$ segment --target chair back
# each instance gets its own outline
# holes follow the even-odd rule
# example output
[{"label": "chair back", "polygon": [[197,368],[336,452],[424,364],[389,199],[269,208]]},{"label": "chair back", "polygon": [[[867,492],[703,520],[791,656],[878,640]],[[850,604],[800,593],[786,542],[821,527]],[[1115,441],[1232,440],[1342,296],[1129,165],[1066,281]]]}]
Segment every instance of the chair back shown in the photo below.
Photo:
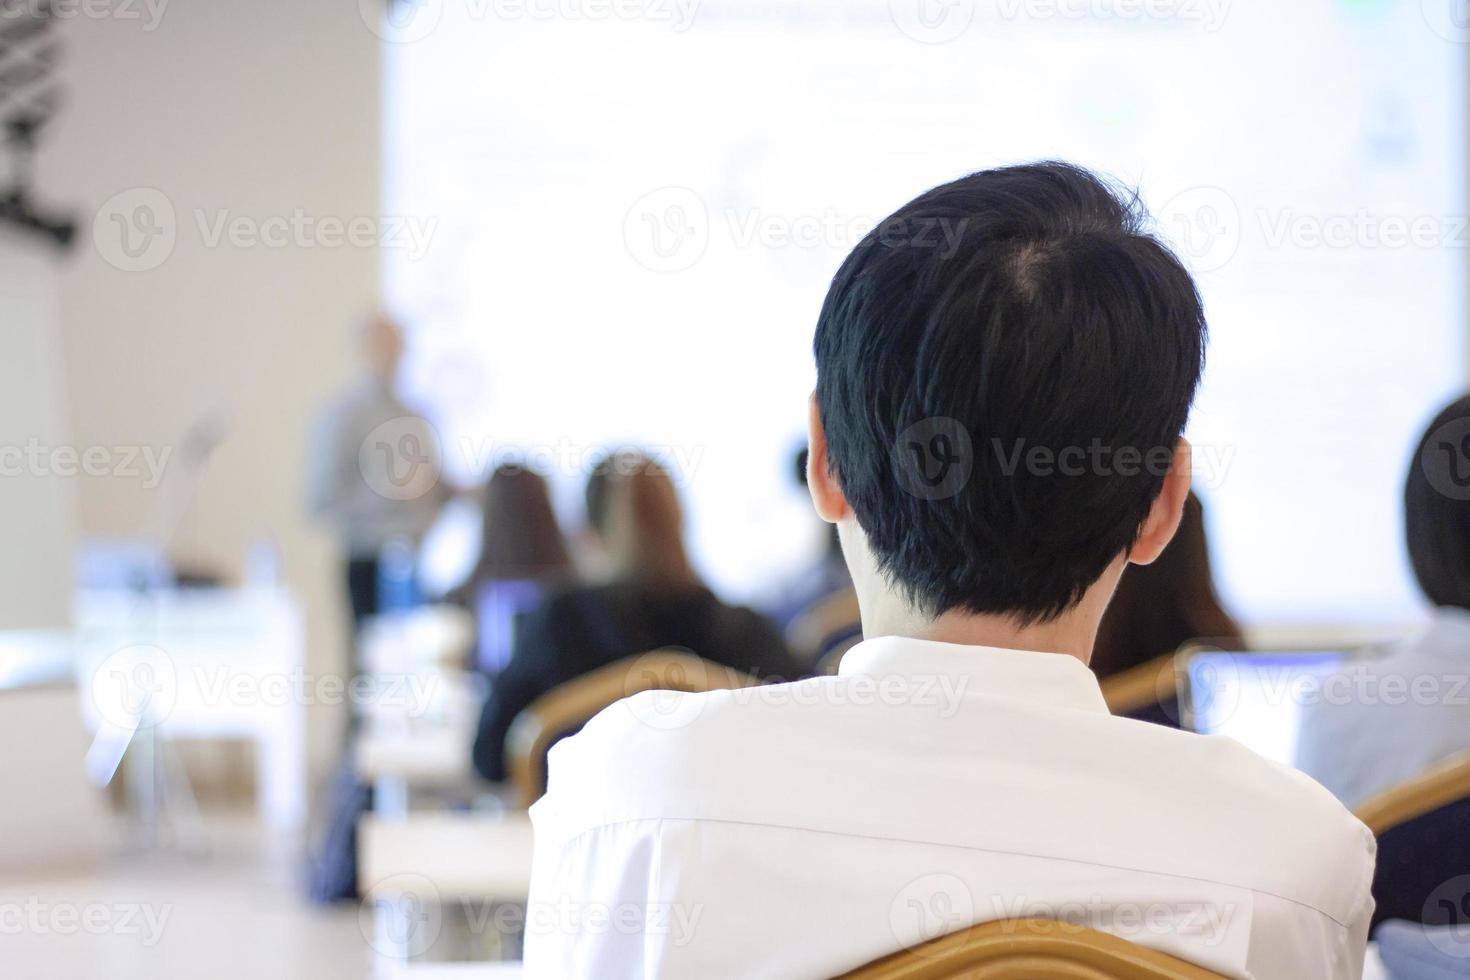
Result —
[{"label": "chair back", "polygon": [[1221,980],[1219,975],[1179,959],[1087,927],[1054,920],[1025,918],[993,921],[963,929],[888,956],[843,975],[837,980],[1078,980]]},{"label": "chair back", "polygon": [[859,607],[855,590],[847,588],[821,598],[793,619],[784,631],[788,647],[806,664],[814,666],[820,673],[834,673],[841,654],[862,639],[862,630]]},{"label": "chair back", "polygon": [[1111,713],[1117,716],[1143,720],[1175,728],[1180,727],[1181,712],[1178,697],[1177,669],[1178,657],[1189,651],[1191,647],[1185,647],[1178,653],[1166,654],[1100,680],[1101,691]]},{"label": "chair back", "polygon": [[540,697],[516,716],[507,735],[507,763],[517,802],[527,808],[546,791],[546,756],[554,742],[575,732],[600,711],[626,697],[646,690],[668,690],[694,693],[751,686],[759,683],[754,677],[725,666],[711,662],[680,648],[666,648],[624,658],[562,684]]},{"label": "chair back", "polygon": [[1378,839],[1378,854],[1372,891],[1376,904],[1372,928],[1389,919],[1400,919],[1432,925],[1464,925],[1470,915],[1470,752],[1455,757],[1361,805],[1356,813]]}]

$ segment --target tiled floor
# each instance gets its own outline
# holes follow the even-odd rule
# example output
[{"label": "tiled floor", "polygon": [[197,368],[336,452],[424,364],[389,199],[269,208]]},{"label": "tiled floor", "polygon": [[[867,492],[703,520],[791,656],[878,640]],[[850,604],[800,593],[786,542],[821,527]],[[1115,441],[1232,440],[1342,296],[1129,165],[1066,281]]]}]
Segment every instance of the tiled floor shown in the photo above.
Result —
[{"label": "tiled floor", "polygon": [[353,903],[331,908],[313,907],[302,898],[300,865],[294,847],[267,839],[248,816],[214,816],[207,821],[212,854],[201,861],[168,852],[112,858],[96,873],[0,881],[0,976],[22,980],[329,980],[372,976],[375,956],[366,936],[371,920]]}]

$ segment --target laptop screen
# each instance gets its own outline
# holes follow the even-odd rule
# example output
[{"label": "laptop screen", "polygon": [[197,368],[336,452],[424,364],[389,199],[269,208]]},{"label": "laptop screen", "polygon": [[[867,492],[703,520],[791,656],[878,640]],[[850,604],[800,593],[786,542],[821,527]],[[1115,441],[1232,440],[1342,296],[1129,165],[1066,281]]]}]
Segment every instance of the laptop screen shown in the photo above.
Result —
[{"label": "laptop screen", "polygon": [[476,657],[476,668],[493,675],[501,672],[509,661],[513,647],[517,620],[540,604],[544,594],[543,589],[533,581],[511,580],[498,580],[485,583],[477,592],[475,606],[478,634]]},{"label": "laptop screen", "polygon": [[1188,726],[1198,733],[1230,736],[1266,758],[1288,765],[1294,764],[1303,706],[1319,694],[1322,681],[1341,667],[1348,655],[1340,651],[1311,651],[1307,652],[1210,652],[1194,654],[1189,660],[1185,676],[1187,690],[1181,700],[1187,707]]}]

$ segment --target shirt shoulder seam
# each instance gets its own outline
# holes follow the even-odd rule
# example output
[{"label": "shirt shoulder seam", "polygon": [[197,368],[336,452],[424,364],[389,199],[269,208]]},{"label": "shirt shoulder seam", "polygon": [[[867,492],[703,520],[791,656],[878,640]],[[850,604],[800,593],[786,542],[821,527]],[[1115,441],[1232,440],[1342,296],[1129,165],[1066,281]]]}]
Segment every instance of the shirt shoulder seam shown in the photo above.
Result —
[{"label": "shirt shoulder seam", "polygon": [[[797,831],[858,839],[933,846],[952,847],[963,850],[1085,865],[1107,869],[1222,885],[1276,898],[1318,913],[1344,928],[1350,928],[1363,908],[1364,897],[1360,895],[1352,901],[1347,921],[1310,902],[1253,885],[1241,884],[1214,878],[1143,867],[1048,854],[1009,850],[954,842],[938,842],[911,838],[873,835],[826,828],[722,818],[652,815],[606,820],[584,826],[574,833],[556,835],[555,846],[561,847],[594,832],[625,824],[708,823]],[[1360,883],[1365,873],[1371,878],[1372,864],[1370,859],[1367,872],[1360,871],[1357,877]]]}]

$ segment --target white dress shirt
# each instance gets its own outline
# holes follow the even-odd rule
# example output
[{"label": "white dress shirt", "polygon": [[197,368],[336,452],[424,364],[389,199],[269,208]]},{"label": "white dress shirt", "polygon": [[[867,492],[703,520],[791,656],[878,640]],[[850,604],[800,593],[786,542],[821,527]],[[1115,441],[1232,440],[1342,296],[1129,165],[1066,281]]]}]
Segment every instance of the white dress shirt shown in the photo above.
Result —
[{"label": "white dress shirt", "polygon": [[844,657],[839,676],[753,689],[693,695],[650,691],[618,702],[551,751],[549,792],[532,809],[535,844],[525,955],[527,976],[550,978],[828,977],[973,922],[1031,916],[1083,923],[1237,978],[1359,977],[1371,910],[1374,839],[1333,797],[1302,774],[1264,760],[1228,738],[1199,736],[1108,715],[1093,673],[1073,657],[886,637],[862,642]]},{"label": "white dress shirt", "polygon": [[1353,808],[1459,752],[1470,751],[1470,611],[1447,607],[1436,610],[1428,628],[1383,657],[1351,665],[1311,690],[1311,700],[1303,705],[1296,764]]}]

